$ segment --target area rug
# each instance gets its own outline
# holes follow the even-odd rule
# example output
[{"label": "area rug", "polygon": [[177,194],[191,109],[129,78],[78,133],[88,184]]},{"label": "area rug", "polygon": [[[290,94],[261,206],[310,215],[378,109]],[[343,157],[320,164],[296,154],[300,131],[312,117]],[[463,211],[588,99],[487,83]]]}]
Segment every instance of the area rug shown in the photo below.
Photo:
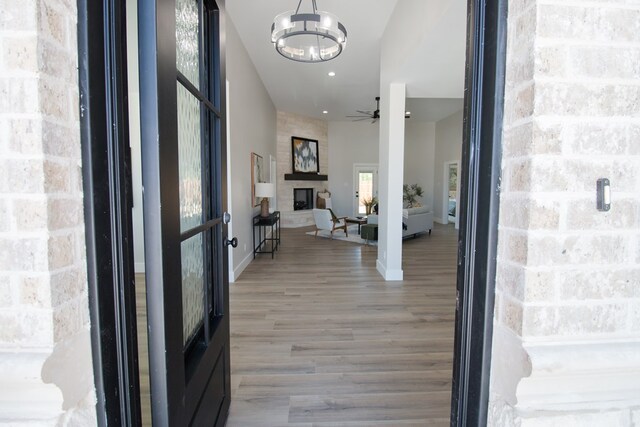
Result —
[{"label": "area rug", "polygon": [[[354,224],[347,227],[349,237],[345,237],[345,233],[341,230],[334,231],[333,240],[344,241],[359,244],[367,244],[367,241],[361,238],[358,233],[358,224]],[[331,237],[331,232],[324,230],[318,231],[317,237],[320,238],[320,237],[330,239]],[[367,245],[373,246],[377,246],[377,241],[369,241]],[[310,232],[306,232],[305,234],[312,236],[316,235],[314,230]]]}]

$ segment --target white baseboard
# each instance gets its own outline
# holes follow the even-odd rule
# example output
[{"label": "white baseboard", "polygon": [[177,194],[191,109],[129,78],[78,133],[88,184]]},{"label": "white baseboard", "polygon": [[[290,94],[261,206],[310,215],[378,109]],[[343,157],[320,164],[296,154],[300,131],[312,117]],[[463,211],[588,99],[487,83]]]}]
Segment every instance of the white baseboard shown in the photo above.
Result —
[{"label": "white baseboard", "polygon": [[143,262],[136,262],[134,265],[135,273],[144,273],[145,271],[145,263]]},{"label": "white baseboard", "polygon": [[376,266],[377,270],[382,276],[386,281],[399,281],[403,280],[403,269],[393,270],[387,270],[383,263],[379,260],[376,260]]},{"label": "white baseboard", "polygon": [[231,271],[229,275],[229,282],[233,284],[246,268],[253,260],[253,251],[251,251],[240,263],[240,264]]}]

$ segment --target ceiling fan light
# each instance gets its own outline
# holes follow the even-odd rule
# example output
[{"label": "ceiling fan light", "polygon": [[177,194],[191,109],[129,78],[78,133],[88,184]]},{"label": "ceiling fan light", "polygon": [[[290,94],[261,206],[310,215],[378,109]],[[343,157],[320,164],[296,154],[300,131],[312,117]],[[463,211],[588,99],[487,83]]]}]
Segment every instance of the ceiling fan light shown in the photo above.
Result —
[{"label": "ceiling fan light", "polygon": [[286,58],[301,62],[322,62],[330,60],[338,56],[346,48],[347,32],[344,26],[339,22],[337,17],[331,13],[317,10],[315,0],[312,0],[313,13],[300,13],[299,9],[302,1],[298,4],[297,10],[284,12],[276,16],[271,27],[271,40],[278,52]]}]

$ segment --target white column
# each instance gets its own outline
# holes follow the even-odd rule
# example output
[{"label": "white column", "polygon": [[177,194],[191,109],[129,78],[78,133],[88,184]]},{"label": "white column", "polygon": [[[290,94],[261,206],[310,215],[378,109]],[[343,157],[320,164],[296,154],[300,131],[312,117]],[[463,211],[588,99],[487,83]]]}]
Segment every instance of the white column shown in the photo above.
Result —
[{"label": "white column", "polygon": [[387,86],[381,88],[381,106],[379,160],[380,164],[379,177],[379,217],[377,269],[385,280],[403,280],[402,259],[402,190],[404,170],[404,134],[406,85],[402,83],[392,83]]}]

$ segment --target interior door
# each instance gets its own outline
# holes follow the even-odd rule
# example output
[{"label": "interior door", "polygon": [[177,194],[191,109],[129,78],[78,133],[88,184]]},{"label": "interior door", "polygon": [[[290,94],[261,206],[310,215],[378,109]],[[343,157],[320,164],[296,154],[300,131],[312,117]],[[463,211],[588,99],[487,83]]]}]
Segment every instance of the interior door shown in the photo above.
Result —
[{"label": "interior door", "polygon": [[378,192],[378,165],[368,164],[354,164],[354,196],[355,194],[353,210],[355,216],[362,216],[366,215],[366,210],[365,201],[369,201],[373,197],[377,198]]},{"label": "interior door", "polygon": [[152,421],[157,426],[224,425],[230,402],[227,227],[225,219],[226,200],[225,89],[223,38],[223,4],[219,0],[139,0],[139,41],[143,198]]}]

